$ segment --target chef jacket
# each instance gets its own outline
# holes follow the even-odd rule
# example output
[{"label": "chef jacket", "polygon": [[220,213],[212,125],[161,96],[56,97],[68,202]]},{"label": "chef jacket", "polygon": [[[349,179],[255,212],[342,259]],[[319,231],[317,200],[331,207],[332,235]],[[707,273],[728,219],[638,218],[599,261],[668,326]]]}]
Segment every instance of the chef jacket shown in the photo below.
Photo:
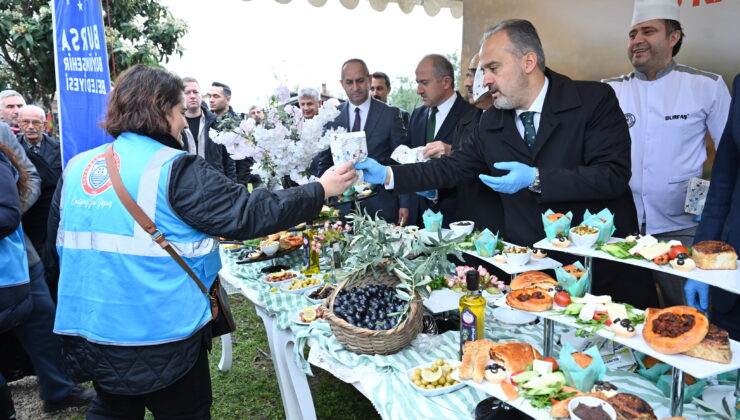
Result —
[{"label": "chef jacket", "polygon": [[639,224],[646,226],[646,232],[652,234],[675,231],[695,226],[694,215],[684,212],[684,204],[689,180],[693,177],[701,177],[703,164],[707,157],[705,139],[708,130],[717,148],[726,122],[731,97],[728,89],[720,75],[698,70],[672,61],[667,67],[659,71],[654,81],[648,81],[645,74],[637,71],[615,78],[603,80],[615,90],[629,127],[632,143],[631,151],[632,173],[630,184],[636,207]]}]

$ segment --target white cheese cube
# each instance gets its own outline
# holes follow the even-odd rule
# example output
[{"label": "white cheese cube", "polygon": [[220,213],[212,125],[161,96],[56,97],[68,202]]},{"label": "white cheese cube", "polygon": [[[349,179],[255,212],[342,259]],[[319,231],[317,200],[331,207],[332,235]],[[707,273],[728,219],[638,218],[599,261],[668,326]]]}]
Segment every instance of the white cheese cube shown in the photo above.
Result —
[{"label": "white cheese cube", "polygon": [[553,366],[551,362],[540,360],[534,360],[533,363],[533,370],[539,373],[541,374],[539,375],[544,375],[552,373],[552,370]]}]

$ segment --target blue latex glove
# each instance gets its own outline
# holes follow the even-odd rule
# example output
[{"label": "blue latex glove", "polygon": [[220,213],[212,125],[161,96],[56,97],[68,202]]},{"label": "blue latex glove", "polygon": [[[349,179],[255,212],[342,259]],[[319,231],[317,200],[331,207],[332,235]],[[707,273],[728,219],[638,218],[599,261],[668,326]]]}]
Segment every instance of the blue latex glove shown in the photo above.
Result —
[{"label": "blue latex glove", "polygon": [[486,185],[495,191],[508,194],[513,194],[529,186],[535,181],[536,169],[519,162],[498,162],[493,165],[494,169],[509,170],[509,173],[500,177],[493,177],[488,175],[480,174],[479,177]]},{"label": "blue latex glove", "polygon": [[371,158],[367,158],[363,161],[355,164],[355,169],[364,171],[363,177],[365,181],[373,184],[384,184],[385,182],[387,170],[385,165],[382,165],[375,160]]},{"label": "blue latex glove", "polygon": [[418,192],[415,193],[430,200],[436,200],[437,198],[437,191],[436,189],[434,190],[430,190]]},{"label": "blue latex glove", "polygon": [[[707,312],[709,303],[709,285],[692,279],[688,279],[684,287],[686,301],[688,305],[700,311]],[[696,301],[698,296],[698,302]]]}]

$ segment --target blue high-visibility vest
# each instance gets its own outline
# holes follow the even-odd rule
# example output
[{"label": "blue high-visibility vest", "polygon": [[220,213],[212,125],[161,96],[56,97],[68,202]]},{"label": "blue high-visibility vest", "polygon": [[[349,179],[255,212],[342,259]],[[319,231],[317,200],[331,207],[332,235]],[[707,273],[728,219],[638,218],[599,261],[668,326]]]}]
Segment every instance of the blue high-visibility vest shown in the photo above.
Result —
[{"label": "blue high-visibility vest", "polygon": [[[59,334],[81,336],[92,342],[117,345],[150,345],[185,339],[211,320],[209,300],[181,267],[136,222],[119,200],[110,182],[104,157],[106,145],[76,155],[65,168],[60,213],[60,223],[56,243],[60,258],[60,273],[57,310],[54,331]],[[172,161],[184,152],[169,148],[150,138],[132,133],[122,133],[113,144],[124,187],[205,285],[210,288],[221,266],[218,251],[218,240],[189,226],[174,213],[168,202],[169,177]]]}]

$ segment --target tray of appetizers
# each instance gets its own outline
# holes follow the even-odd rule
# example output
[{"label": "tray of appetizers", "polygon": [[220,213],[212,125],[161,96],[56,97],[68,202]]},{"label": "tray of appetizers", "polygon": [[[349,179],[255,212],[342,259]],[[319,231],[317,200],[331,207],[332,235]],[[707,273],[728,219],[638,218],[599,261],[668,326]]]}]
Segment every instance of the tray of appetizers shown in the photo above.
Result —
[{"label": "tray of appetizers", "polygon": [[[651,331],[643,332],[647,325],[653,325],[652,319],[656,319],[661,315],[653,308],[644,313],[627,305],[611,302],[611,297],[586,294],[583,298],[571,298],[573,302],[564,307],[556,304],[545,310],[540,307],[518,305],[510,293],[493,302],[495,306],[524,311],[568,326],[577,330],[581,329],[586,334],[595,334],[616,342],[653,357],[667,364],[674,366],[699,379],[713,376],[740,368],[740,343],[729,339],[724,333],[711,328],[701,332],[689,331],[683,332],[686,336],[676,341],[688,341],[693,335],[693,341],[688,344],[691,348],[684,353],[665,354],[661,351],[671,352],[685,349],[663,345],[661,341],[672,341],[658,338]],[[699,313],[691,312],[697,319],[696,324],[700,324],[704,316]],[[698,356],[713,358],[724,362],[706,360]],[[679,312],[690,307],[672,307]],[[546,291],[540,289],[540,294],[547,295]],[[615,318],[618,323],[606,322]],[[534,312],[526,310],[532,308],[539,310]],[[678,313],[678,317],[686,314]],[[687,355],[692,353],[698,357]],[[603,317],[603,322],[597,322]],[[648,318],[643,322],[642,317]]]},{"label": "tray of appetizers", "polygon": [[547,253],[535,246],[535,248],[521,247],[504,241],[505,247],[503,251],[496,251],[493,256],[482,256],[474,249],[462,250],[465,253],[483,260],[495,266],[508,274],[516,274],[532,270],[540,270],[553,269],[562,266],[560,262],[547,257]]},{"label": "tray of appetizers", "polygon": [[237,264],[245,264],[270,260],[281,257],[302,247],[303,243],[303,237],[294,235],[287,231],[283,231],[266,237],[245,241],[245,246],[236,263]]},{"label": "tray of appetizers", "polygon": [[[740,294],[740,270],[734,269],[703,269],[699,266],[711,266],[717,262],[719,267],[737,267],[737,257],[734,250],[726,249],[721,244],[728,245],[717,241],[704,241],[710,243],[707,252],[701,252],[697,253],[697,249],[702,249],[701,245],[695,244],[691,249],[690,255],[676,254],[672,259],[670,252],[674,247],[683,247],[680,243],[670,242],[661,243],[649,235],[640,236],[636,235],[625,239],[613,237],[604,245],[620,246],[619,243],[635,241],[635,245],[627,252],[640,253],[640,247],[645,250],[648,257],[655,257],[649,259],[632,257],[626,258],[618,258],[600,249],[595,248],[595,244],[588,247],[578,247],[566,238],[558,238],[551,240],[546,238],[536,243],[534,247],[547,250],[558,251],[580,256],[596,258],[619,262],[696,280],[718,287],[736,294]],[[736,261],[732,265],[732,259]]]},{"label": "tray of appetizers", "polygon": [[326,200],[326,204],[330,206],[335,206],[347,203],[358,202],[377,196],[377,185],[364,182],[362,182],[355,185],[349,194],[344,194],[337,196],[331,197]]}]

